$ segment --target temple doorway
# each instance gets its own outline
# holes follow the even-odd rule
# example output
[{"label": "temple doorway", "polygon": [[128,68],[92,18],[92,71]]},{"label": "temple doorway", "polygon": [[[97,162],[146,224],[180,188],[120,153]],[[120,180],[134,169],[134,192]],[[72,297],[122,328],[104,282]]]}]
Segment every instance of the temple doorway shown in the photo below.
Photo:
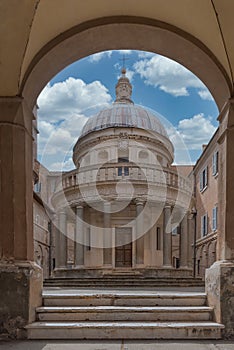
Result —
[{"label": "temple doorway", "polygon": [[125,268],[129,267],[130,269],[132,266],[132,229],[130,228],[116,228],[115,233],[115,240],[116,244],[115,251],[115,267],[121,268],[121,267]]}]

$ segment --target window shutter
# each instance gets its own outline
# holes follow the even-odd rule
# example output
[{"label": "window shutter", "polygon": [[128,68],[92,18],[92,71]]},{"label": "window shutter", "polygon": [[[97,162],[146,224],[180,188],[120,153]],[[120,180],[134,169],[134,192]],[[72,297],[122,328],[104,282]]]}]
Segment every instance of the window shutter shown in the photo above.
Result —
[{"label": "window shutter", "polygon": [[218,151],[217,151],[213,154],[212,159],[212,174],[215,175],[218,173]]},{"label": "window shutter", "polygon": [[218,208],[216,205],[216,231],[218,228]]},{"label": "window shutter", "polygon": [[218,173],[219,169],[219,153],[217,150],[216,155],[216,175]]},{"label": "window shutter", "polygon": [[204,233],[203,229],[204,225],[203,220],[203,216],[201,216],[201,237],[205,236],[204,235],[204,234],[203,231]]},{"label": "window shutter", "polygon": [[212,219],[213,223],[212,227],[213,231],[216,231],[217,229],[217,213],[218,209],[217,206],[213,208],[213,217]]},{"label": "window shutter", "polygon": [[216,173],[216,152],[215,152],[212,157],[212,175],[215,175]]},{"label": "window shutter", "polygon": [[216,229],[216,210],[215,206],[212,210],[212,230],[215,231]]},{"label": "window shutter", "polygon": [[206,212],[205,217],[205,235],[207,235],[208,231],[208,216]]},{"label": "window shutter", "polygon": [[201,172],[200,175],[200,191],[202,191],[203,187],[203,172]]},{"label": "window shutter", "polygon": [[208,167],[207,167],[203,170],[205,171],[204,175],[205,173],[204,178],[205,178],[204,181],[204,187],[207,186],[208,182]]}]

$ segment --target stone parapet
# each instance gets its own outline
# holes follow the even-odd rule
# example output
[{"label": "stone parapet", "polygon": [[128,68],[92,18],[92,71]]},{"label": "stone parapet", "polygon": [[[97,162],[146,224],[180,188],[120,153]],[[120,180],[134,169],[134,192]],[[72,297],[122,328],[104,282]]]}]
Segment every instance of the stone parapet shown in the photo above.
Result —
[{"label": "stone parapet", "polygon": [[225,325],[225,329],[223,329],[223,337],[227,339],[234,338],[234,273],[234,261],[216,261],[210,268],[206,270],[206,291],[208,299],[208,305],[214,308],[214,313],[216,321]]}]

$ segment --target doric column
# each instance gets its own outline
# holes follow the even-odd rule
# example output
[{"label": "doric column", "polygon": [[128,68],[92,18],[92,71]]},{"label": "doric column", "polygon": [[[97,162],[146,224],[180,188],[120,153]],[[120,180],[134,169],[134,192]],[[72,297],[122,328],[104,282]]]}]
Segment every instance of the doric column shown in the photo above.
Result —
[{"label": "doric column", "polygon": [[136,203],[136,248],[136,264],[144,264],[144,221],[144,217],[142,214],[144,207],[144,202],[141,200],[137,200]]},{"label": "doric column", "polygon": [[103,213],[103,227],[104,225],[103,232],[103,264],[108,265],[112,265],[112,240],[111,221],[111,204],[108,202],[104,202]]},{"label": "doric column", "polygon": [[59,238],[58,240],[59,246],[57,254],[58,262],[58,266],[59,268],[64,267],[66,267],[67,263],[67,215],[65,210],[61,210],[58,215],[59,223]]},{"label": "doric column", "polygon": [[171,206],[167,205],[164,208],[163,236],[163,266],[168,267],[172,267],[172,236],[171,217]]},{"label": "doric column", "polygon": [[188,266],[188,217],[187,213],[186,213],[182,220],[181,224],[180,237],[180,267],[184,267],[187,268]]},{"label": "doric column", "polygon": [[82,205],[78,205],[76,208],[76,215],[75,234],[74,254],[75,265],[78,266],[83,266],[84,264],[84,217],[84,208]]}]

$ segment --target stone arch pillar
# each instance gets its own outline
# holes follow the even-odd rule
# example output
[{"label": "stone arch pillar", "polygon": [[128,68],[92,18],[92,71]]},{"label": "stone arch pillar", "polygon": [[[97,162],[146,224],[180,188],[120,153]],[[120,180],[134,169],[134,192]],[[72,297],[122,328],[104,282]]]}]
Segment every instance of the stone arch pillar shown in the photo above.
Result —
[{"label": "stone arch pillar", "polygon": [[[35,308],[41,304],[42,276],[42,269],[34,261],[32,204],[33,200],[32,134],[32,122],[33,116],[24,99],[17,97],[12,98],[0,98],[0,166],[1,170],[0,179],[0,195],[1,199],[0,212],[0,272],[0,318],[3,324],[10,325],[1,331],[10,337],[24,337],[24,332],[23,327],[28,323],[34,321],[35,317]],[[17,290],[17,298],[14,292],[9,294],[9,288],[12,292]]]},{"label": "stone arch pillar", "polygon": [[234,236],[233,232],[234,222],[234,188],[233,184],[234,164],[233,160],[234,156],[234,100],[232,97],[226,104],[219,117],[220,126],[219,129],[219,165],[218,188],[218,225],[217,248],[217,260],[206,272],[206,290],[208,297],[208,301],[209,305],[214,307],[214,312],[217,322],[225,324],[224,336],[229,338],[234,336],[234,323],[233,318],[234,300],[233,295],[234,273]]}]

